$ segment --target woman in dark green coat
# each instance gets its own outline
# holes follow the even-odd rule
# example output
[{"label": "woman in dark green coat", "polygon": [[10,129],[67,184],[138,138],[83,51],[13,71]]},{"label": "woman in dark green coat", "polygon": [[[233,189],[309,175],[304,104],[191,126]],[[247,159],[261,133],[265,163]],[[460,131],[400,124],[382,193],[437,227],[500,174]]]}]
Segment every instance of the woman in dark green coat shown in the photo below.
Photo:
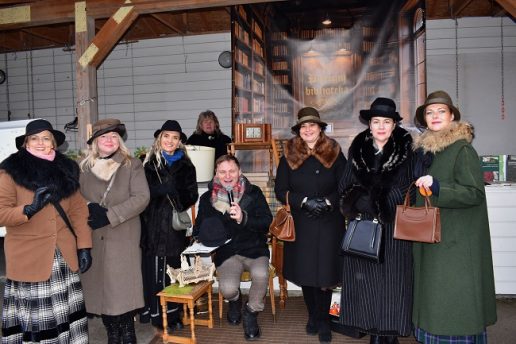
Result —
[{"label": "woman in dark green coat", "polygon": [[[494,324],[496,320],[496,307],[490,237],[485,191],[478,155],[471,144],[473,137],[473,128],[470,124],[460,121],[460,112],[453,104],[449,95],[443,91],[437,91],[430,94],[423,105],[417,108],[415,119],[416,124],[428,128],[415,142],[415,148],[423,163],[424,175],[418,179],[415,184],[432,192],[431,203],[440,208],[442,238],[440,243],[435,244],[417,243],[413,244],[414,258],[414,294],[413,317],[416,339],[423,343],[487,343],[486,326]],[[423,200],[418,193],[417,205],[423,205]]]}]

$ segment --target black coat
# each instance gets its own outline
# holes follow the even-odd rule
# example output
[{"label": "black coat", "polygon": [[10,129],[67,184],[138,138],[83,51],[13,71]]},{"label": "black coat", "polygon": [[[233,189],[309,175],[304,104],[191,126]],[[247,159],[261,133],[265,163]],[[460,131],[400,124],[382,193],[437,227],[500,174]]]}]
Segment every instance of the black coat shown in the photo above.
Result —
[{"label": "black coat", "polygon": [[158,170],[162,183],[160,183],[156,171],[156,156],[152,157],[144,166],[146,178],[149,185],[151,198],[147,207],[141,216],[142,224],[141,246],[144,254],[156,256],[178,256],[187,247],[186,231],[176,231],[172,229],[172,218],[173,210],[169,201],[166,196],[167,194],[177,207],[179,211],[186,210],[196,202],[198,197],[198,191],[195,167],[186,155],[168,167],[164,162]]},{"label": "black coat", "polygon": [[363,332],[373,334],[409,335],[411,330],[412,288],[412,242],[393,239],[394,219],[397,204],[402,204],[404,196],[412,180],[412,138],[406,130],[396,126],[381,155],[375,154],[377,150],[373,144],[373,139],[369,129],[358,134],[351,144],[348,155],[349,161],[339,186],[342,193],[341,210],[347,217],[354,218],[358,212],[365,218],[378,217],[383,227],[383,261],[380,265],[361,258],[343,255],[343,280],[341,304],[346,308],[341,314],[341,321],[344,325],[358,328]]},{"label": "black coat", "polygon": [[245,191],[239,203],[241,209],[245,212],[243,220],[240,224],[230,218],[228,214],[223,214],[214,208],[211,203],[212,183],[210,182],[208,186],[208,191],[201,196],[199,203],[199,210],[193,232],[195,238],[198,235],[199,229],[204,219],[212,217],[218,217],[229,231],[231,236],[231,241],[217,249],[214,260],[216,266],[220,266],[225,260],[236,254],[250,258],[257,258],[263,256],[269,256],[269,251],[267,243],[267,235],[270,224],[272,221],[272,214],[265,198],[261,190],[258,186],[246,182]]},{"label": "black coat", "polygon": [[[301,286],[328,287],[338,284],[341,280],[341,261],[339,245],[344,232],[344,218],[338,210],[338,192],[337,187],[346,164],[346,160],[337,142],[323,135],[318,141],[313,152],[309,152],[305,143],[298,137],[289,140],[285,148],[286,157],[282,157],[278,167],[275,188],[276,197],[285,204],[286,192],[289,191],[289,202],[294,220],[296,233],[296,242],[284,242],[284,262],[283,271],[285,278]],[[326,197],[333,206],[333,210],[316,219],[310,218],[300,207],[304,197]]]},{"label": "black coat", "polygon": [[227,154],[227,144],[232,142],[230,137],[221,133],[217,134],[209,135],[204,132],[200,134],[194,133],[187,139],[187,144],[192,145],[197,145],[210,147],[215,148],[215,161],[219,157],[223,155]]}]

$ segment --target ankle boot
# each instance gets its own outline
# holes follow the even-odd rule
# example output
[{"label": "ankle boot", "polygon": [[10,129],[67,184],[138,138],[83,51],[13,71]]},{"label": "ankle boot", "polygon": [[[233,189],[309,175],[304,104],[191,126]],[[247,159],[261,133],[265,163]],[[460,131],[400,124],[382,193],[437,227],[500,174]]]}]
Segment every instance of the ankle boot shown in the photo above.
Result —
[{"label": "ankle boot", "polygon": [[107,331],[108,343],[109,344],[119,344],[121,343],[120,320],[120,316],[114,316],[102,315],[102,321]]},{"label": "ankle boot", "polygon": [[318,333],[318,328],[316,316],[309,314],[308,320],[305,328],[306,332],[306,334],[311,335],[317,335]]},{"label": "ankle boot", "polygon": [[399,344],[398,337],[396,336],[385,336],[385,341],[383,341],[387,344]]},{"label": "ankle boot", "polygon": [[319,342],[322,343],[329,343],[332,341],[332,337],[329,315],[328,318],[329,319],[319,320],[318,325]]},{"label": "ankle boot", "polygon": [[243,317],[243,323],[244,333],[245,339],[250,341],[258,339],[260,336],[260,329],[258,325],[257,320],[258,312],[253,311],[249,308],[247,304],[244,306]]},{"label": "ankle boot", "polygon": [[370,344],[381,344],[382,342],[382,337],[380,336],[374,335],[370,335]]},{"label": "ankle boot", "polygon": [[236,325],[240,324],[242,315],[241,313],[242,307],[242,301],[240,293],[239,296],[237,300],[233,301],[229,301],[229,304],[227,314],[227,320],[230,324],[235,325]]},{"label": "ankle boot", "polygon": [[305,327],[306,333],[309,335],[317,335],[318,331],[317,320],[317,312],[315,303],[315,299],[314,292],[315,288],[311,287],[302,286],[303,298],[308,311],[308,319],[307,323]]},{"label": "ankle boot", "polygon": [[120,320],[121,318],[120,325],[122,337],[122,343],[125,344],[136,344],[137,340],[135,332],[134,321],[132,312],[129,312],[122,315],[121,314]]}]

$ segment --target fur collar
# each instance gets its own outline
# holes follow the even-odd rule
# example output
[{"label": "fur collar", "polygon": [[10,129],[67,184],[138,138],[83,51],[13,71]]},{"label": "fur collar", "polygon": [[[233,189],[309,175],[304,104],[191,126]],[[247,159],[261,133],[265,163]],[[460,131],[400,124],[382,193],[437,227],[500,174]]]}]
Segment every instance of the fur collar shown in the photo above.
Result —
[{"label": "fur collar", "polygon": [[14,153],[4,160],[0,165],[0,169],[5,170],[5,172],[11,176],[16,184],[29,190],[34,191],[38,188],[44,186],[50,186],[54,191],[51,202],[59,201],[70,196],[79,189],[79,168],[76,162],[70,159],[56,150],[56,156],[53,162],[38,158],[29,153],[22,147],[18,152]]},{"label": "fur collar", "polygon": [[323,133],[321,131],[321,136],[317,141],[313,149],[309,149],[308,146],[301,137],[297,136],[287,141],[285,148],[285,154],[286,160],[292,170],[295,170],[301,166],[308,157],[313,156],[326,168],[330,168],[336,160],[341,150],[340,145],[333,139],[328,137]]},{"label": "fur collar", "polygon": [[463,139],[470,143],[471,143],[474,137],[474,129],[472,125],[466,122],[451,122],[448,128],[435,132],[428,130],[416,138],[414,145],[415,149],[422,149],[425,153],[430,152],[434,154],[442,151],[455,142]]}]

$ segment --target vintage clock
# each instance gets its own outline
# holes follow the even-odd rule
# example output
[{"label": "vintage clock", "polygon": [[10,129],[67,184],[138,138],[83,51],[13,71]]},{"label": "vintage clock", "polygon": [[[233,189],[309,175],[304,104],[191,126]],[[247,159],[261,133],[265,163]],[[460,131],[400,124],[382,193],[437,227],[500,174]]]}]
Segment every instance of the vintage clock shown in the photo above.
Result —
[{"label": "vintage clock", "polygon": [[235,143],[269,143],[271,139],[271,124],[242,123],[236,123],[235,134]]}]

